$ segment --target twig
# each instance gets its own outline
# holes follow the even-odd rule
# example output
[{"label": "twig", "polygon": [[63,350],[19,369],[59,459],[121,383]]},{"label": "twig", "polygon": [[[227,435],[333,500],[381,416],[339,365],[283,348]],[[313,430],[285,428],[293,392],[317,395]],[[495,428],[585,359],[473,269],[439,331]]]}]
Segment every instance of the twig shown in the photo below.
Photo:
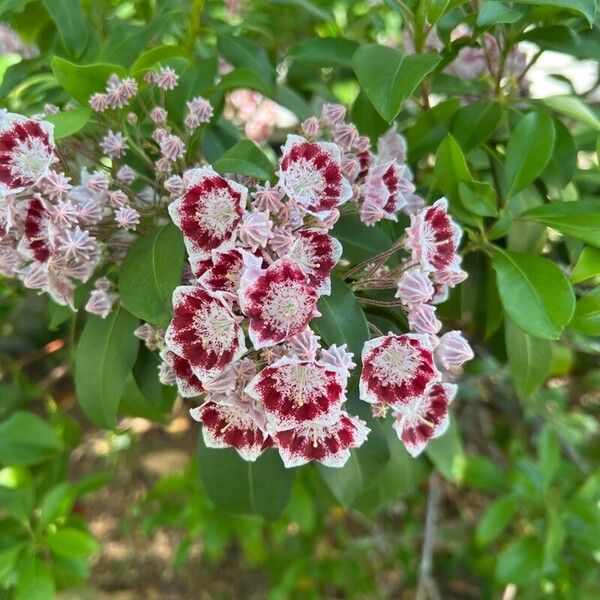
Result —
[{"label": "twig", "polygon": [[443,495],[439,477],[434,471],[429,478],[429,490],[423,547],[420,568],[420,578],[416,596],[416,600],[426,600],[427,597],[431,600],[441,600],[441,596],[432,573],[433,569],[433,557],[437,528],[437,524],[439,509]]}]

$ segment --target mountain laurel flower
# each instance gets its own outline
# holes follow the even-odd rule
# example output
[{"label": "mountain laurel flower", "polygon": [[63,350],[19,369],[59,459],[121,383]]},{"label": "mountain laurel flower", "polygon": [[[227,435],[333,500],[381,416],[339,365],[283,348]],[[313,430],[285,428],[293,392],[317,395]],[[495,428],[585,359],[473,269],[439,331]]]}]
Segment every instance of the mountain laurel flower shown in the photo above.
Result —
[{"label": "mountain laurel flower", "polygon": [[120,132],[114,133],[110,130],[102,139],[99,145],[103,152],[110,158],[120,158],[126,153],[127,147],[127,140]]},{"label": "mountain laurel flower", "polygon": [[462,234],[460,227],[453,221],[448,213],[447,199],[443,198],[428,207],[411,216],[411,225],[406,229],[408,238],[407,245],[412,253],[413,258],[420,263],[422,268],[427,271],[445,271],[457,269],[460,262],[460,257],[457,252]]},{"label": "mountain laurel flower", "polygon": [[183,398],[189,398],[199,396],[206,392],[206,390],[199,379],[195,375],[188,360],[177,355],[164,347],[159,354],[164,363],[170,367],[173,375],[173,382],[177,387],[179,395]]},{"label": "mountain laurel flower", "polygon": [[168,210],[173,221],[182,231],[190,262],[192,267],[211,257],[212,250],[226,250],[233,247],[234,239],[241,221],[247,198],[247,189],[239,184],[221,177],[210,167],[204,167],[184,173],[184,183],[187,179],[187,190],[184,195],[170,204]]},{"label": "mountain laurel flower", "polygon": [[273,237],[272,229],[273,223],[268,217],[270,213],[255,211],[250,212],[246,211],[243,216],[239,231],[239,237],[241,242],[254,251],[258,250],[258,248],[264,248],[269,240]]},{"label": "mountain laurel flower", "polygon": [[246,351],[243,331],[236,318],[222,299],[197,286],[180,286],[173,292],[173,317],[165,335],[165,343],[172,352],[188,361],[194,374],[204,384],[220,374],[231,363],[241,357]]},{"label": "mountain laurel flower", "polygon": [[116,209],[114,217],[115,221],[120,228],[127,230],[135,230],[140,221],[140,215],[138,211],[130,207],[127,206]]},{"label": "mountain laurel flower", "polygon": [[454,330],[446,333],[440,337],[439,344],[435,350],[435,355],[439,360],[445,369],[457,368],[462,366],[465,363],[473,359],[474,354],[467,340],[463,337],[459,331]]},{"label": "mountain laurel flower", "polygon": [[424,333],[432,335],[436,335],[440,331],[442,324],[436,316],[436,311],[435,307],[428,304],[417,304],[410,307],[408,313],[408,322],[410,330],[420,333]]},{"label": "mountain laurel flower", "polygon": [[156,74],[154,82],[159,88],[166,91],[175,89],[177,87],[179,76],[173,68],[169,67],[162,67]]},{"label": "mountain laurel flower", "polygon": [[160,106],[156,106],[150,111],[149,116],[150,120],[156,125],[162,124],[167,121],[168,113],[164,108]]},{"label": "mountain laurel flower", "polygon": [[271,187],[269,182],[267,182],[264,187],[260,186],[257,186],[256,190],[252,195],[252,205],[259,211],[267,211],[273,214],[278,214],[284,206],[282,201],[284,194],[282,190],[275,187]]},{"label": "mountain laurel flower", "polygon": [[310,142],[299,136],[289,134],[283,147],[279,171],[279,184],[286,194],[309,214],[317,216],[347,202],[352,197],[352,186],[344,177],[341,168],[341,152],[338,145],[328,142]]},{"label": "mountain laurel flower", "polygon": [[370,431],[363,420],[357,417],[352,417],[343,411],[334,423],[327,425],[316,422],[303,424],[295,428],[275,433],[274,436],[277,449],[286,468],[298,467],[312,461],[316,461],[328,467],[340,468],[344,466],[350,457],[352,448],[358,448],[365,442]]},{"label": "mountain laurel flower", "polygon": [[412,268],[403,272],[398,282],[395,297],[399,299],[405,306],[409,306],[429,302],[434,294],[434,287],[427,273],[417,268]]},{"label": "mountain laurel flower", "polygon": [[182,178],[178,175],[173,175],[166,179],[163,185],[166,191],[174,197],[179,196],[184,193],[185,187]]},{"label": "mountain laurel flower", "polygon": [[109,108],[108,98],[108,94],[104,93],[94,93],[89,100],[89,104],[93,111],[99,113],[105,112]]},{"label": "mountain laurel flower", "polygon": [[43,194],[53,201],[63,199],[73,187],[70,183],[71,178],[62,173],[50,170],[47,174],[39,183]]},{"label": "mountain laurel flower", "polygon": [[176,135],[169,134],[164,136],[160,142],[160,150],[164,158],[174,162],[181,158],[183,158],[185,154],[185,143]]},{"label": "mountain laurel flower", "polygon": [[258,274],[246,268],[240,284],[239,297],[241,310],[249,319],[249,336],[256,349],[274,345],[285,341],[304,330],[311,320],[320,315],[316,308],[318,293],[308,282],[308,278],[299,265],[283,257]]},{"label": "mountain laurel flower", "polygon": [[50,221],[56,225],[61,229],[70,228],[78,223],[78,211],[76,206],[68,199],[66,200],[59,200],[54,204],[48,206],[47,210],[49,215]]},{"label": "mountain laurel flower", "polygon": [[54,125],[47,122],[30,119],[14,113],[2,112],[0,116],[0,194],[5,195],[20,192],[36,184],[49,173],[50,166],[54,160],[54,144],[53,137]]},{"label": "mountain laurel flower", "polygon": [[337,125],[343,121],[346,115],[346,109],[343,105],[339,104],[331,103],[325,103],[322,108],[321,118],[324,123],[329,127]]},{"label": "mountain laurel flower", "polygon": [[339,372],[314,362],[304,362],[285,356],[279,360],[261,370],[250,382],[244,390],[246,394],[253,398],[264,411],[267,419],[267,427],[270,432],[283,431],[297,427],[308,422],[315,422],[325,425],[334,423],[339,419],[340,409],[345,400],[345,386]]},{"label": "mountain laurel flower", "polygon": [[383,135],[379,137],[377,145],[378,156],[382,161],[395,160],[399,164],[404,164],[407,157],[407,144],[405,139],[401,134],[397,133],[396,128],[392,127]]},{"label": "mountain laurel flower", "polygon": [[74,227],[76,228],[64,230],[61,234],[56,237],[55,244],[57,249],[68,259],[78,261],[89,261],[98,252],[98,244],[95,237],[91,236],[89,230],[83,230],[78,226]]},{"label": "mountain laurel flower", "polygon": [[301,125],[302,133],[308,138],[315,138],[319,136],[320,132],[320,127],[319,122],[317,118],[313,116],[305,120]]},{"label": "mountain laurel flower", "polygon": [[362,353],[362,363],[363,367],[360,380],[360,399],[373,404],[383,402],[395,408],[422,394],[428,385],[440,377],[434,363],[432,345],[427,335],[411,334],[391,334],[373,339],[365,343]]},{"label": "mountain laurel flower", "polygon": [[199,95],[186,103],[188,111],[188,116],[193,116],[198,125],[210,122],[214,112],[214,110],[210,102],[206,99],[200,96]]},{"label": "mountain laurel flower", "polygon": [[98,316],[104,319],[109,315],[112,310],[112,308],[118,297],[117,294],[100,289],[92,290],[92,291],[88,300],[85,306],[85,311]]},{"label": "mountain laurel flower", "polygon": [[372,200],[365,200],[359,207],[359,217],[363,224],[367,226],[373,226],[385,217],[385,213],[382,208],[380,200],[370,201]]},{"label": "mountain laurel flower", "polygon": [[124,166],[120,167],[116,174],[117,180],[126,185],[131,185],[135,181],[136,177],[135,171],[127,165],[122,165]]},{"label": "mountain laurel flower", "polygon": [[350,376],[351,371],[357,366],[353,361],[354,354],[347,351],[347,344],[340,345],[342,346],[333,345],[326,349],[322,349],[320,355],[319,363],[332,368],[338,371],[347,380]]},{"label": "mountain laurel flower", "polygon": [[91,191],[98,194],[107,191],[110,185],[110,179],[108,175],[100,171],[96,171],[89,175],[86,184],[87,188]]},{"label": "mountain laurel flower", "polygon": [[123,191],[119,190],[115,190],[113,191],[109,191],[107,195],[110,206],[115,209],[122,208],[128,205],[129,199],[127,195]]},{"label": "mountain laurel flower", "polygon": [[24,257],[42,263],[47,262],[52,253],[49,237],[49,214],[42,200],[38,196],[21,203],[20,208],[24,211],[23,226],[23,234],[19,242],[17,249]]},{"label": "mountain laurel flower", "polygon": [[47,288],[48,284],[48,274],[46,269],[39,263],[31,263],[21,271],[20,276],[24,286],[29,289],[38,289],[42,290]]},{"label": "mountain laurel flower", "polygon": [[305,330],[292,337],[288,342],[290,353],[301,361],[311,362],[315,360],[318,348],[320,348],[319,343],[319,337],[314,334],[310,328],[306,328]]},{"label": "mountain laurel flower", "polygon": [[415,458],[422,452],[429,441],[442,435],[447,430],[449,423],[448,408],[450,403],[456,394],[457,386],[449,383],[433,383],[425,390],[423,394],[401,405],[394,407],[395,417],[393,427],[408,452]]},{"label": "mountain laurel flower", "polygon": [[359,136],[357,127],[351,124],[344,123],[334,127],[332,131],[334,141],[346,152],[350,151],[354,146],[357,141]]}]

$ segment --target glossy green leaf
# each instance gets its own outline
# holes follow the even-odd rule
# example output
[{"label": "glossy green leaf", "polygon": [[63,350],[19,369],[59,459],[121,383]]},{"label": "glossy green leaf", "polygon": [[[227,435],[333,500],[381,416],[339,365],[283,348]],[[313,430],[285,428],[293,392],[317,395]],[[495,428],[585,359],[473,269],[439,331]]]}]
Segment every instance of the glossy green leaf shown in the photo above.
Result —
[{"label": "glossy green leaf", "polygon": [[304,40],[293,46],[288,52],[287,57],[305,64],[317,67],[350,67],[352,56],[358,47],[358,45],[355,41],[343,38],[329,37],[327,38],[316,38]]},{"label": "glossy green leaf", "polygon": [[97,316],[89,315],[77,347],[75,362],[75,383],[78,400],[84,412],[92,422],[101,427],[114,428],[117,422],[117,411],[127,377],[131,371],[137,356],[139,341],[133,334],[140,321],[119,304],[105,320]]},{"label": "glossy green leaf", "polygon": [[570,202],[554,202],[533,208],[519,215],[519,219],[534,221],[555,229],[566,235],[580,239],[590,245],[600,248],[600,203],[592,200],[581,200]]},{"label": "glossy green leaf", "polygon": [[499,498],[489,505],[479,522],[475,534],[475,539],[479,545],[484,546],[495,540],[508,526],[513,519],[517,515],[519,508],[519,502],[512,496],[505,495]]},{"label": "glossy green leaf", "polygon": [[516,4],[529,4],[537,6],[542,6],[555,8],[570,11],[578,14],[582,16],[587,20],[590,27],[593,25],[596,11],[596,4],[595,0],[518,0]]},{"label": "glossy green leaf", "polygon": [[505,342],[511,376],[518,395],[522,399],[529,397],[543,384],[549,375],[552,361],[552,347],[550,341],[528,335],[507,318],[505,322]]},{"label": "glossy green leaf", "polygon": [[478,27],[489,27],[487,26],[503,23],[516,23],[523,15],[523,13],[502,2],[487,0],[480,8],[477,14],[476,23]]},{"label": "glossy green leaf", "polygon": [[55,596],[55,584],[52,572],[41,556],[34,554],[28,554],[19,559],[17,583],[14,600],[54,600]]},{"label": "glossy green leaf", "polygon": [[397,115],[404,101],[408,99],[422,81],[437,65],[442,58],[435,53],[419,55],[406,55],[395,49],[375,44],[361,45],[352,58],[352,65],[363,90],[381,116],[390,124]]},{"label": "glossy green leaf", "polygon": [[55,76],[62,88],[67,92],[84,107],[88,107],[88,102],[91,95],[96,92],[104,92],[108,78],[114,73],[122,77],[126,76],[126,71],[123,67],[113,64],[94,64],[81,66],[55,56],[52,61],[52,69]]},{"label": "glossy green leaf", "polygon": [[351,108],[350,119],[358,128],[360,133],[369,137],[374,145],[378,138],[389,129],[389,125],[379,114],[373,106],[365,93],[362,90],[358,95]]},{"label": "glossy green leaf", "polygon": [[492,460],[485,456],[481,455],[469,456],[466,461],[464,476],[464,482],[468,487],[490,493],[497,493],[506,489],[508,483],[505,471]]},{"label": "glossy green leaf", "polygon": [[600,53],[600,40],[596,29],[586,29],[577,31],[572,27],[564,25],[553,25],[530,29],[521,35],[520,39],[531,42],[543,50],[550,50],[574,56],[578,58],[596,60]]},{"label": "glossy green leaf", "polygon": [[158,63],[161,63],[170,58],[185,56],[185,54],[181,47],[174,45],[162,45],[147,50],[141,53],[131,67],[129,72],[133,75],[139,75],[144,73],[144,72]]},{"label": "glossy green leaf", "polygon": [[543,548],[541,544],[537,539],[530,537],[521,537],[508,545],[500,554],[497,561],[495,574],[499,582],[504,583],[523,584],[537,577],[543,561]]},{"label": "glossy green leaf", "polygon": [[129,250],[121,267],[119,282],[119,291],[122,304],[132,314],[154,325],[166,326],[172,317],[172,293],[181,282],[185,251],[181,234],[175,225],[169,223],[137,240]]},{"label": "glossy green leaf", "polygon": [[269,519],[275,519],[281,514],[289,499],[296,470],[285,468],[276,450],[267,450],[254,462],[246,462],[232,449],[215,449],[206,447],[200,435],[198,455],[202,483],[210,499],[220,510],[240,514],[257,514]]},{"label": "glossy green leaf", "polygon": [[243,68],[237,68],[224,76],[214,88],[214,90],[226,91],[243,88],[247,88],[255,90],[266,96],[270,96],[274,91],[272,87],[268,85],[251,69],[242,67]]},{"label": "glossy green leaf", "polygon": [[90,556],[98,551],[100,547],[96,539],[90,534],[84,531],[78,529],[67,527],[58,529],[55,533],[50,533],[46,536],[44,541],[53,553],[60,556],[71,558]]},{"label": "glossy green leaf", "polygon": [[392,243],[389,237],[377,227],[367,227],[355,215],[344,215],[337,222],[332,232],[333,236],[341,242],[343,247],[343,257],[353,263],[359,263],[369,259],[374,256],[389,249]]},{"label": "glossy green leaf", "polygon": [[497,202],[497,197],[495,189],[488,183],[472,181],[461,181],[459,184],[459,193],[462,203],[467,210],[479,216],[486,217],[498,217]]},{"label": "glossy green leaf", "polygon": [[444,14],[448,9],[451,0],[427,0],[426,5],[426,9],[427,21],[432,25],[438,22]]},{"label": "glossy green leaf", "polygon": [[541,176],[544,180],[550,184],[564,189],[571,181],[577,169],[577,148],[573,137],[566,126],[558,119],[554,119],[554,124],[556,135],[555,143],[553,152],[549,162]]},{"label": "glossy green leaf", "polygon": [[22,411],[16,411],[0,423],[0,463],[4,465],[29,465],[44,462],[56,456],[62,449],[63,445],[61,440],[49,424],[34,413]]},{"label": "glossy green leaf", "polygon": [[580,254],[570,277],[571,282],[575,284],[600,275],[600,249],[586,246]]},{"label": "glossy green leaf", "polygon": [[437,471],[447,479],[455,483],[460,483],[463,481],[466,465],[466,458],[459,430],[455,420],[451,418],[451,421],[447,431],[440,437],[432,440],[428,443],[425,449],[425,453],[432,463]]},{"label": "glossy green leaf", "polygon": [[555,134],[554,125],[552,120],[547,114],[531,112],[524,116],[518,123],[511,135],[506,150],[505,172],[507,189],[507,196],[512,196],[530,184],[541,174],[551,158],[554,146]]},{"label": "glossy green leaf", "polygon": [[66,516],[71,510],[76,498],[76,489],[68,482],[61,482],[49,489],[41,500],[38,524],[39,529],[43,529],[60,517]]},{"label": "glossy green leaf", "polygon": [[91,117],[91,110],[86,108],[69,111],[62,111],[56,114],[45,117],[45,120],[54,124],[54,139],[59,140],[73,135],[81,130],[89,121]]},{"label": "glossy green leaf", "polygon": [[553,97],[543,98],[542,101],[546,106],[563,115],[579,122],[589,127],[597,132],[600,131],[600,120],[592,110],[581,100],[574,96],[555,96]]},{"label": "glossy green leaf", "polygon": [[476,147],[488,138],[498,126],[503,117],[503,110],[500,104],[495,101],[479,101],[465,106],[458,110],[454,116],[451,129],[453,136],[463,149],[463,150],[468,151]]},{"label": "glossy green leaf", "polygon": [[532,255],[505,250],[495,247],[492,264],[497,276],[498,291],[505,311],[519,328],[533,336],[548,339],[557,339],[571,319],[575,306],[575,299],[573,291],[567,279],[558,266],[549,260]]},{"label": "glossy green leaf", "polygon": [[43,3],[56,26],[64,43],[65,49],[75,57],[79,57],[87,45],[90,29],[86,22],[79,0],[43,0]]},{"label": "glossy green leaf", "polygon": [[220,174],[233,173],[249,176],[262,180],[269,180],[273,175],[273,167],[269,159],[255,143],[250,140],[245,139],[240,141],[222,155],[213,165],[214,169]]},{"label": "glossy green leaf", "polygon": [[[321,297],[317,306],[321,316],[311,322],[311,327],[321,338],[321,343],[325,346],[347,344],[347,350],[354,353],[355,362],[360,358],[363,346],[370,336],[365,315],[350,287],[339,277],[332,275],[331,280],[331,295]],[[358,368],[354,371],[351,381],[356,381],[358,374]]]},{"label": "glossy green leaf", "polygon": [[569,327],[577,332],[592,336],[600,336],[600,286],[578,299],[576,305],[574,315]]},{"label": "glossy green leaf", "polygon": [[274,88],[275,80],[275,72],[270,63],[267,55],[264,49],[247,38],[229,35],[230,34],[220,34],[218,37],[218,49],[220,54],[232,64],[237,67],[241,67],[253,72],[256,76],[262,80],[264,86],[268,89]]}]

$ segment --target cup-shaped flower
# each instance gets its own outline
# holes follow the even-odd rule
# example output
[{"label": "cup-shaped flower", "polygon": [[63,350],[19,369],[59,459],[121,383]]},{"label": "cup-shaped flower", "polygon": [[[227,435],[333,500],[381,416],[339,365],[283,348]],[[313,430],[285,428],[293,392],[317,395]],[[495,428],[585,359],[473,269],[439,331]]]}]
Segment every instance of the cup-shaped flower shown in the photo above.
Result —
[{"label": "cup-shaped flower", "polygon": [[180,286],[173,292],[173,318],[166,332],[165,343],[170,350],[188,361],[193,372],[203,384],[217,376],[231,363],[240,358],[245,351],[244,335],[237,319],[232,313],[221,297],[198,286]]},{"label": "cup-shaped flower", "polygon": [[365,343],[362,354],[362,371],[360,381],[360,396],[362,400],[373,404],[383,402],[395,408],[409,402],[423,393],[428,384],[440,377],[434,363],[431,343],[427,335],[411,334],[396,335],[391,334],[373,339]]},{"label": "cup-shaped flower", "polygon": [[393,426],[408,452],[413,456],[420,454],[431,439],[441,436],[447,429],[449,424],[448,407],[456,393],[457,386],[450,383],[434,383],[425,390],[423,395],[413,398],[410,402],[394,408],[396,416]]},{"label": "cup-shaped flower", "polygon": [[171,367],[174,376],[178,391],[181,397],[185,398],[198,396],[205,392],[202,382],[198,379],[192,370],[189,361],[179,356],[166,348],[164,348],[160,353],[162,360]]},{"label": "cup-shaped flower", "polygon": [[18,246],[18,251],[25,257],[41,263],[47,262],[51,255],[52,251],[49,238],[49,214],[42,200],[35,196],[19,206],[19,210],[24,211],[23,224],[23,235]]}]

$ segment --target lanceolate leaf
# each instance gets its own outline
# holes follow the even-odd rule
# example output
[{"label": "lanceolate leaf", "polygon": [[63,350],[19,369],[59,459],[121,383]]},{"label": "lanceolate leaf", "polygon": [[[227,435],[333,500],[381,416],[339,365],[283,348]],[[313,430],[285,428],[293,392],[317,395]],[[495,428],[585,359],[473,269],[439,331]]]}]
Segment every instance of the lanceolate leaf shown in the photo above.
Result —
[{"label": "lanceolate leaf", "polygon": [[577,301],[574,316],[570,324],[570,328],[587,335],[594,336],[600,336],[600,286],[585,295]]},{"label": "lanceolate leaf", "polygon": [[286,469],[275,450],[268,450],[254,462],[246,462],[232,449],[219,449],[207,448],[200,436],[198,453],[201,479],[208,496],[219,509],[238,514],[256,514],[271,519],[277,518],[283,510],[289,499],[295,473],[295,469]]},{"label": "lanceolate leaf", "polygon": [[408,56],[397,50],[385,46],[374,44],[360,46],[352,58],[352,65],[363,90],[367,95],[378,112],[388,123],[392,122],[399,112],[403,102],[410,97],[421,82],[436,66],[442,58],[436,54],[412,55]]},{"label": "lanceolate leaf", "polygon": [[452,133],[463,149],[467,151],[475,147],[487,139],[500,123],[503,115],[503,110],[499,103],[494,101],[480,101],[465,106],[458,111],[453,118],[452,127]]},{"label": "lanceolate leaf", "polygon": [[65,47],[69,53],[77,57],[82,53],[87,44],[90,30],[86,23],[79,0],[44,0],[44,4],[50,16],[55,23],[64,42]]},{"label": "lanceolate leaf", "polygon": [[506,150],[505,172],[508,197],[513,195],[533,182],[542,172],[550,159],[554,148],[555,132],[552,119],[547,114],[531,112],[524,116],[517,125],[511,135]]},{"label": "lanceolate leaf", "polygon": [[505,311],[516,325],[532,336],[548,339],[557,339],[571,319],[575,305],[574,293],[567,279],[558,266],[549,260],[529,254],[508,251],[495,247],[492,263],[497,275],[498,290]]},{"label": "lanceolate leaf", "polygon": [[100,427],[115,428],[118,408],[127,377],[131,371],[136,359],[139,341],[133,334],[140,321],[121,306],[117,306],[105,320],[89,314],[78,345],[76,355],[75,381],[78,400],[83,410],[90,420]]},{"label": "lanceolate leaf", "polygon": [[0,465],[27,465],[40,463],[53,457],[62,450],[62,442],[51,426],[34,413],[22,411],[12,413],[6,420],[0,422]]},{"label": "lanceolate leaf", "polygon": [[352,56],[358,47],[358,44],[354,41],[337,37],[339,38],[317,38],[304,40],[293,46],[289,51],[287,56],[292,59],[309,65],[319,67],[350,66]]},{"label": "lanceolate leaf", "polygon": [[507,318],[505,322],[505,341],[507,354],[513,382],[520,398],[526,398],[535,392],[544,382],[549,375],[552,361],[552,347],[550,341],[528,335]]},{"label": "lanceolate leaf", "polygon": [[337,238],[343,245],[343,252],[342,256],[353,263],[358,263],[369,259],[379,253],[386,251],[390,247],[392,242],[386,234],[377,227],[367,227],[355,215],[343,215],[336,224],[332,232],[333,236]]},{"label": "lanceolate leaf", "polygon": [[580,200],[572,202],[555,202],[536,207],[521,214],[518,218],[538,222],[553,228],[566,235],[580,239],[593,246],[600,247],[600,202]]},{"label": "lanceolate leaf", "polygon": [[600,275],[600,249],[592,247],[585,247],[579,256],[570,278],[572,283],[578,283],[599,275]]},{"label": "lanceolate leaf", "polygon": [[91,109],[85,108],[68,111],[63,111],[56,114],[45,117],[45,120],[54,124],[54,139],[59,140],[71,136],[78,132],[87,124],[91,117]]},{"label": "lanceolate leaf", "polygon": [[584,17],[588,22],[591,28],[594,22],[596,10],[596,4],[595,0],[518,0],[517,4],[531,4],[539,6],[544,6],[571,11]]},{"label": "lanceolate leaf", "polygon": [[214,169],[221,174],[232,173],[254,177],[258,179],[265,180],[269,179],[273,174],[273,167],[267,157],[255,143],[249,140],[242,140],[224,153],[213,165]]},{"label": "lanceolate leaf", "polygon": [[180,231],[172,224],[168,224],[139,239],[130,249],[122,265],[119,282],[121,301],[127,310],[138,317],[154,325],[167,325],[171,317],[171,299],[173,291],[181,281],[184,258],[184,247]]}]

